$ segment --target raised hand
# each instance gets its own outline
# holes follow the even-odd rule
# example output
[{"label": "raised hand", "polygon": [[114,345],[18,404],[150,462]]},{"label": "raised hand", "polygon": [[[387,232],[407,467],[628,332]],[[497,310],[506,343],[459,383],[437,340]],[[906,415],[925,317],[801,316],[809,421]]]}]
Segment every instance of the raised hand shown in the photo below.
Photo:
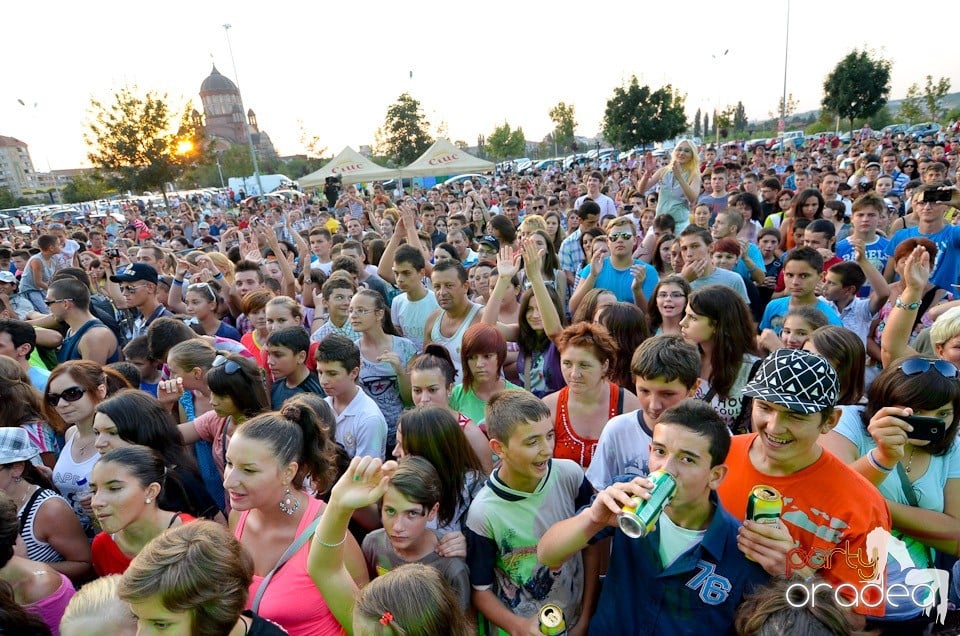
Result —
[{"label": "raised hand", "polygon": [[514,254],[512,248],[508,246],[502,246],[499,251],[497,262],[497,269],[499,276],[508,279],[519,273],[520,267],[521,253]]},{"label": "raised hand", "polygon": [[330,505],[338,505],[351,509],[360,509],[375,503],[380,500],[387,488],[390,477],[398,464],[393,461],[383,462],[380,458],[366,457],[354,457],[345,473],[337,482],[331,492]]},{"label": "raised hand", "polygon": [[930,256],[926,249],[921,246],[917,246],[907,258],[903,266],[903,277],[906,287],[921,293],[929,281],[931,272]]}]

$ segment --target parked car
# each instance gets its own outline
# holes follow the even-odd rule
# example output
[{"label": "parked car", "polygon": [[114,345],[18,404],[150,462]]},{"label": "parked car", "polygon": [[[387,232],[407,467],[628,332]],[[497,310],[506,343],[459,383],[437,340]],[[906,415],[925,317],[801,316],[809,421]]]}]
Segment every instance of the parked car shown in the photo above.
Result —
[{"label": "parked car", "polygon": [[909,128],[909,124],[893,124],[885,127],[880,130],[882,136],[888,134],[892,137],[905,133]]},{"label": "parked car", "polygon": [[461,183],[468,181],[479,182],[480,186],[488,185],[490,181],[490,177],[484,175],[472,173],[465,174],[457,175],[449,178],[443,182],[443,186],[452,185],[455,183]]},{"label": "parked car", "polygon": [[918,140],[928,136],[935,136],[941,129],[941,125],[931,122],[925,122],[910,127],[906,132],[906,136]]}]

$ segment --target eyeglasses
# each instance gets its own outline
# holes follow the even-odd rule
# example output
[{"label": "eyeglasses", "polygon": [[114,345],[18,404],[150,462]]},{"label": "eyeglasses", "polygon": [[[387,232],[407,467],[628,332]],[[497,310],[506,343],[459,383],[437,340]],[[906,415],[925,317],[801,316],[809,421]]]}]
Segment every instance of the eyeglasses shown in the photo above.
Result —
[{"label": "eyeglasses", "polygon": [[612,241],[622,240],[627,241],[633,240],[634,234],[630,232],[621,232],[619,233],[611,233],[607,235],[608,239]]},{"label": "eyeglasses", "polygon": [[658,292],[656,296],[659,299],[679,299],[686,298],[685,294],[681,292]]},{"label": "eyeglasses", "polygon": [[126,295],[135,294],[138,290],[147,286],[148,285],[131,286],[121,286],[120,288],[121,294]]},{"label": "eyeglasses", "polygon": [[240,364],[222,355],[217,355],[213,362],[212,367],[215,368],[223,367],[225,373],[232,375],[241,370]]},{"label": "eyeglasses", "polygon": [[199,283],[190,284],[187,288],[187,292],[195,290],[204,289],[209,296],[210,300],[213,301],[217,299],[216,293],[208,282],[203,282]]},{"label": "eyeglasses", "polygon": [[69,403],[75,402],[81,399],[86,392],[85,388],[78,386],[74,386],[66,389],[60,393],[48,393],[46,396],[46,400],[49,405],[55,407],[59,404],[62,399]]},{"label": "eyeglasses", "polygon": [[68,301],[72,301],[75,299],[69,298],[65,298],[63,299],[45,299],[44,302],[48,307],[54,304]]},{"label": "eyeglasses", "polygon": [[944,377],[950,379],[957,378],[960,373],[955,365],[947,361],[939,359],[915,358],[911,358],[906,360],[898,367],[904,375],[911,376],[924,373],[933,368]]},{"label": "eyeglasses", "polygon": [[363,316],[373,312],[378,311],[375,309],[350,309],[347,315],[352,315]]}]

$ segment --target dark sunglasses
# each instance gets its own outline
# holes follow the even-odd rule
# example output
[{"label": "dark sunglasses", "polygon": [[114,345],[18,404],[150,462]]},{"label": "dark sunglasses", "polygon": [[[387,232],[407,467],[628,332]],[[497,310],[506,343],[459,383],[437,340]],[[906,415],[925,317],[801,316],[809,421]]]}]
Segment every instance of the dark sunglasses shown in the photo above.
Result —
[{"label": "dark sunglasses", "polygon": [[933,368],[944,377],[950,379],[956,379],[960,373],[955,365],[947,361],[939,359],[934,360],[923,358],[910,358],[902,363],[899,368],[905,376],[911,376],[924,373]]},{"label": "dark sunglasses", "polygon": [[46,400],[49,405],[55,407],[60,403],[61,398],[67,402],[70,403],[76,402],[82,398],[86,391],[83,387],[77,386],[66,388],[62,393],[48,393],[46,396]]},{"label": "dark sunglasses", "polygon": [[240,364],[222,355],[217,355],[213,363],[212,367],[215,368],[223,367],[225,372],[229,375],[232,375],[241,370]]}]

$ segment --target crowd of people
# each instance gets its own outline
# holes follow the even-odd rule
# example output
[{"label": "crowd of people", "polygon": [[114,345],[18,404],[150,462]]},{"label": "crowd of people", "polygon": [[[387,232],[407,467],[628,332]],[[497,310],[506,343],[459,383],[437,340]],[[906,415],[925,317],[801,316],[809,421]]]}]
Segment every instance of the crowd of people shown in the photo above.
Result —
[{"label": "crowd of people", "polygon": [[[0,231],[0,629],[17,633],[384,635],[540,635],[544,606],[560,608],[569,634],[716,633],[926,633],[957,592],[928,578],[960,556],[960,297],[960,143],[955,136],[916,140],[863,133],[848,144],[816,140],[788,152],[679,142],[668,153],[395,191],[355,185],[286,202],[231,197],[175,199],[169,210],[128,202],[122,219],[33,220],[31,234]],[[617,529],[620,510],[651,499],[657,470],[672,475],[677,490],[645,537],[633,539]],[[768,524],[749,516],[757,485],[780,492],[783,511]],[[913,591],[911,603],[882,592],[896,586]],[[877,557],[877,532],[890,539]]]}]

